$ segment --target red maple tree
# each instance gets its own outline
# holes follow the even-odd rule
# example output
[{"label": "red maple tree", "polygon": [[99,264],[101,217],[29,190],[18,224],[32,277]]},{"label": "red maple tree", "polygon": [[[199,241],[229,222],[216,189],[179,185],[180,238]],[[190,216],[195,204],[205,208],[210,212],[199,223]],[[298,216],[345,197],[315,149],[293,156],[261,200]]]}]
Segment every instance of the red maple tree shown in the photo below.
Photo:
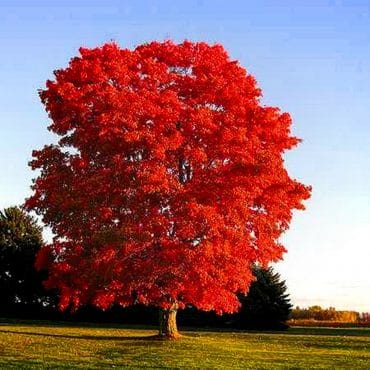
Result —
[{"label": "red maple tree", "polygon": [[237,293],[246,293],[252,280],[251,264],[257,262],[263,265],[280,259],[285,250],[279,241],[280,235],[288,228],[293,209],[305,209],[301,202],[310,196],[310,188],[290,178],[284,166],[282,154],[300,141],[290,135],[291,117],[277,108],[263,106],[260,102],[261,92],[252,76],[235,61],[230,60],[222,46],[188,42],[177,44],[167,41],[142,45],[132,50],[122,49],[112,42],[93,49],[80,48],[80,56],[72,59],[67,68],[55,71],[55,79],[48,82],[40,95],[52,122],[48,129],[59,136],[59,141],[33,153],[32,168],[41,171],[33,185],[34,194],[26,201],[28,209],[36,211],[55,234],[53,241],[41,249],[37,259],[37,269],[48,269],[49,275],[46,286],[60,289],[60,309],[74,308],[91,303],[105,310],[115,303],[124,306],[140,303],[157,306],[162,310],[161,336],[177,337],[176,310],[189,305],[205,310],[232,313],[239,308]]}]

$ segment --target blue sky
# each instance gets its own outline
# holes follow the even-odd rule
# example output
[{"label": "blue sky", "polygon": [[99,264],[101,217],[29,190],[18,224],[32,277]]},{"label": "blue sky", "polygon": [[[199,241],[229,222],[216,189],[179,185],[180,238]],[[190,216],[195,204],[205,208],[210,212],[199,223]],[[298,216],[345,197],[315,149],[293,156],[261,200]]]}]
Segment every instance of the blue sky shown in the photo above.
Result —
[{"label": "blue sky", "polygon": [[48,119],[37,96],[37,89],[42,88],[54,69],[64,67],[80,46],[96,46],[111,40],[130,48],[147,41],[169,39],[180,41],[187,39],[222,43],[233,59],[238,59],[245,68],[255,76],[264,94],[263,102],[291,113],[294,120],[293,133],[305,140],[300,146],[286,155],[286,164],[292,176],[313,186],[313,194],[305,212],[297,212],[290,229],[283,239],[288,250],[284,260],[275,267],[287,281],[293,303],[305,306],[315,304],[370,312],[370,279],[368,264],[370,250],[370,1],[208,1],[204,0],[192,1],[32,1],[2,0],[0,4],[0,139],[0,208],[21,203],[30,192],[29,188],[33,174],[27,166],[32,150],[52,141],[52,137],[46,129]]}]

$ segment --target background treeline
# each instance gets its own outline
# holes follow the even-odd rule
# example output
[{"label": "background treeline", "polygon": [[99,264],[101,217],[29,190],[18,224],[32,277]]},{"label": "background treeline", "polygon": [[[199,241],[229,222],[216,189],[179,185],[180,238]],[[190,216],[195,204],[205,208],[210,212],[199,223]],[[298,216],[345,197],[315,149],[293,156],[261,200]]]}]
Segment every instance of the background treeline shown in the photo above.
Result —
[{"label": "background treeline", "polygon": [[333,307],[323,308],[317,305],[315,305],[310,307],[306,308],[295,307],[291,312],[290,319],[289,323],[293,325],[310,326],[314,325],[321,326],[344,326],[341,324],[349,324],[370,325],[370,313],[360,313],[355,311],[343,310],[337,310]]},{"label": "background treeline", "polygon": [[[37,272],[34,267],[35,255],[44,243],[42,237],[42,230],[34,218],[19,207],[9,207],[0,212],[0,317],[31,319],[41,319],[75,321],[152,325],[158,325],[158,308],[141,305],[136,305],[125,308],[114,306],[104,312],[91,306],[84,307],[73,313],[69,311],[62,312],[58,311],[58,292],[54,290],[50,291],[45,290],[42,283],[47,277],[47,271]],[[343,322],[349,323],[370,322],[369,315],[362,315],[353,311],[337,311],[333,308],[325,309],[318,306],[292,309],[285,282],[280,277],[272,268],[264,269],[258,266],[253,266],[253,270],[256,280],[252,283],[248,295],[239,295],[241,307],[237,314],[217,316],[214,312],[202,312],[191,306],[178,312],[178,325],[183,326],[210,327],[248,329],[284,329],[288,327],[287,323],[297,325],[312,325],[312,323]]]},{"label": "background treeline", "polygon": [[307,308],[303,308],[297,307],[292,310],[291,317],[293,319],[309,319],[325,321],[355,322],[359,321],[360,315],[357,311],[337,311],[334,307],[324,308],[316,305]]}]

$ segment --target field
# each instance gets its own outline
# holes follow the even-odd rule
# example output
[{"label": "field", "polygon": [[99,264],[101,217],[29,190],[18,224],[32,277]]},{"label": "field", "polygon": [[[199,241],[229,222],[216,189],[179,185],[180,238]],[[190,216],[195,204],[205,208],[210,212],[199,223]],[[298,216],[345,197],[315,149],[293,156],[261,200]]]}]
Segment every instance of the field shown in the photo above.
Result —
[{"label": "field", "polygon": [[89,368],[127,367],[132,368],[258,368],[335,368],[370,369],[370,328],[292,328],[283,333],[273,332],[264,333],[254,332],[228,332],[184,331],[184,338],[177,341],[159,341],[147,337],[157,333],[154,329],[150,330],[140,328],[114,327],[28,321],[13,322],[4,320],[0,325],[0,368],[68,368],[72,367]]}]

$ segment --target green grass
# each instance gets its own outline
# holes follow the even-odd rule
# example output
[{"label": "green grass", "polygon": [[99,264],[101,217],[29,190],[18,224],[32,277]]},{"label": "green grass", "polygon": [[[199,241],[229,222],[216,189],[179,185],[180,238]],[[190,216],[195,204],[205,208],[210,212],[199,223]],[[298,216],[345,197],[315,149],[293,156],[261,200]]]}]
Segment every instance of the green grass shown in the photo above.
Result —
[{"label": "green grass", "polygon": [[154,340],[146,337],[157,333],[154,329],[131,328],[59,323],[53,323],[30,321],[7,321],[0,324],[0,368],[68,368],[72,367],[89,368],[127,367],[132,368],[251,368],[255,369],[272,368],[333,368],[370,369],[370,328],[292,328],[283,333],[229,332],[184,331],[184,338],[177,341],[164,341]]}]

